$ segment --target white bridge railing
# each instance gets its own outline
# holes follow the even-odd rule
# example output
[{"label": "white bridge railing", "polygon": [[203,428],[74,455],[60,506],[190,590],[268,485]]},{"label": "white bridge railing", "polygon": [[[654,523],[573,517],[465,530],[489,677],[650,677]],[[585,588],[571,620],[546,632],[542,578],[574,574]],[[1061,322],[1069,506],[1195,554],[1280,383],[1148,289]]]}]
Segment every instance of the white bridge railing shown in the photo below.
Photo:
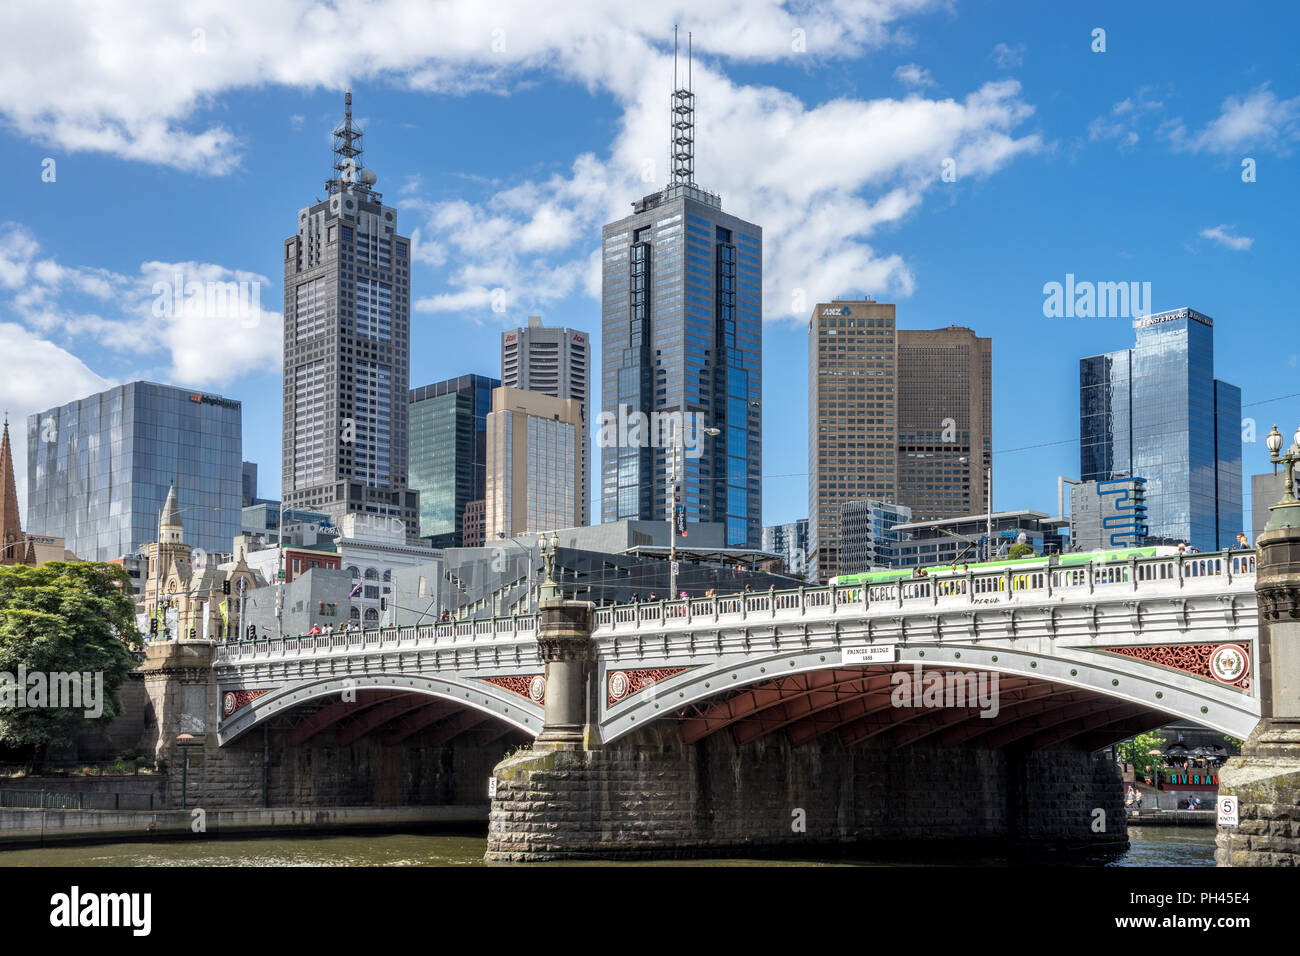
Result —
[{"label": "white bridge railing", "polygon": [[531,638],[536,629],[536,616],[474,620],[422,626],[411,626],[335,632],[326,634],[225,642],[217,646],[215,657],[217,663],[234,664],[249,661],[374,650],[426,650]]},{"label": "white bridge railing", "polygon": [[804,616],[807,612],[836,613],[845,608],[864,614],[921,613],[927,609],[949,609],[985,605],[1011,605],[1058,600],[1062,602],[1086,601],[1089,595],[1116,596],[1132,593],[1158,595],[1187,589],[1190,593],[1253,589],[1256,556],[1254,551],[1227,552],[1137,559],[1121,564],[1015,569],[905,578],[881,584],[838,587],[822,587],[626,605],[596,610],[597,631],[638,630],[648,628],[678,628],[688,624]]},{"label": "white bridge railing", "polygon": [[[1016,569],[906,578],[887,583],[847,587],[815,587],[596,608],[595,630],[602,632],[664,628],[683,629],[695,624],[798,617],[808,614],[838,614],[843,608],[862,614],[932,613],[936,609],[1031,603],[1088,601],[1090,595],[1118,598],[1126,594],[1149,595],[1253,591],[1257,557],[1254,551],[1225,551],[1216,553],[1134,559],[1122,564]],[[419,626],[396,627],[277,639],[228,642],[217,646],[216,662],[227,664],[374,650],[430,650],[533,638],[538,617],[530,615]]]}]

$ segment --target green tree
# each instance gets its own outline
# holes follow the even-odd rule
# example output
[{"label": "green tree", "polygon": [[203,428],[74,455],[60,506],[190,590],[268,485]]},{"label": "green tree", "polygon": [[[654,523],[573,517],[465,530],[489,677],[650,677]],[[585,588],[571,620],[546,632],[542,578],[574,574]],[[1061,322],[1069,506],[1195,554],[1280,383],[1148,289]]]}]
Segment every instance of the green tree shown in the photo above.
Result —
[{"label": "green tree", "polygon": [[1161,763],[1161,757],[1149,752],[1162,748],[1166,742],[1165,738],[1154,732],[1141,734],[1122,742],[1118,746],[1118,752],[1121,758],[1135,767],[1136,776],[1140,779],[1148,774]]},{"label": "green tree", "polygon": [[1030,545],[1023,543],[1017,543],[1012,545],[1008,552],[1008,558],[1013,559],[1034,556],[1035,552]]},{"label": "green tree", "polygon": [[[114,718],[118,709],[113,697],[136,662],[128,648],[138,639],[130,579],[124,567],[112,564],[52,562],[35,567],[17,566],[0,568],[0,681],[6,682],[9,698],[0,697],[0,743],[12,746],[31,746],[38,758],[49,744],[70,744],[76,735]],[[21,664],[30,675],[81,674],[102,675],[102,712],[98,718],[85,716],[87,708],[17,707],[15,687]],[[83,695],[89,689],[83,680]]]}]

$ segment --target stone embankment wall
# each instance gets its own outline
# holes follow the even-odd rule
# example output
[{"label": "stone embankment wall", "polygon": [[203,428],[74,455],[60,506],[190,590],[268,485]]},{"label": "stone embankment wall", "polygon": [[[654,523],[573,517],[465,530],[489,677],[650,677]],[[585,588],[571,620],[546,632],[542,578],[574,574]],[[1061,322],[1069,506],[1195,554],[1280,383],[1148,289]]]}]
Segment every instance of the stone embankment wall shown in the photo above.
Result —
[{"label": "stone embankment wall", "polygon": [[[437,746],[426,743],[433,730],[419,732],[396,745],[387,745],[373,732],[345,747],[338,746],[334,731],[323,731],[301,746],[289,747],[287,729],[274,729],[265,734],[255,731],[224,747],[208,746],[191,748],[186,800],[187,806],[210,808],[263,807],[298,807],[460,805],[484,804],[493,767],[509,750],[523,742],[523,734],[510,734],[482,747],[473,743],[471,734]],[[180,807],[184,754],[176,754],[170,765],[165,806]]]}]

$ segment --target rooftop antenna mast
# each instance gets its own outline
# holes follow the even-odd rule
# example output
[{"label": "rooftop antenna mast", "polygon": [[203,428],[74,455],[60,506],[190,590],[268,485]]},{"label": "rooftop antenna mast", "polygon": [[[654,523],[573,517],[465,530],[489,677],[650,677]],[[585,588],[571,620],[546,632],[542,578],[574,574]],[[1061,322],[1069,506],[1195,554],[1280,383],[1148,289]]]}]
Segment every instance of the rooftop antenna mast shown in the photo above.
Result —
[{"label": "rooftop antenna mast", "polygon": [[692,34],[688,33],[688,76],[686,88],[678,86],[678,50],[677,27],[674,26],[674,88],[671,101],[671,141],[670,154],[671,176],[670,185],[694,185],[694,101],[692,71]]},{"label": "rooftop antenna mast", "polygon": [[350,88],[345,91],[345,121],[333,131],[334,144],[333,149],[335,156],[333,164],[335,176],[325,182],[328,195],[345,189],[358,188],[368,191],[368,185],[364,183],[361,176],[362,164],[360,158],[363,151],[362,139],[364,134],[362,129],[353,123],[352,114],[352,96]]}]

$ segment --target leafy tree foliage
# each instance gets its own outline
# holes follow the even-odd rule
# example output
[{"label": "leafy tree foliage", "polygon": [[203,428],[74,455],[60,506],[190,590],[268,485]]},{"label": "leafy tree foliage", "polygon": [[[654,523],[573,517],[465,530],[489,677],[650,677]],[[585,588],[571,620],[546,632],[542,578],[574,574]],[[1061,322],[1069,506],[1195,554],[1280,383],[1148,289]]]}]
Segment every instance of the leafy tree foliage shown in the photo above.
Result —
[{"label": "leafy tree foliage", "polygon": [[138,640],[130,579],[124,567],[112,564],[51,562],[35,567],[22,566],[0,567],[0,680],[9,683],[10,704],[17,702],[14,690],[22,664],[27,675],[70,673],[102,675],[102,714],[97,718],[85,717],[85,708],[28,707],[0,706],[0,743],[12,746],[35,746],[39,752],[48,744],[69,744],[76,735],[114,717],[118,711],[113,697],[136,662],[127,648]]},{"label": "leafy tree foliage", "polygon": [[1152,772],[1152,768],[1161,764],[1161,756],[1149,753],[1163,747],[1166,742],[1165,738],[1154,732],[1141,734],[1122,742],[1118,746],[1118,753],[1125,761],[1132,764],[1139,779]]}]

